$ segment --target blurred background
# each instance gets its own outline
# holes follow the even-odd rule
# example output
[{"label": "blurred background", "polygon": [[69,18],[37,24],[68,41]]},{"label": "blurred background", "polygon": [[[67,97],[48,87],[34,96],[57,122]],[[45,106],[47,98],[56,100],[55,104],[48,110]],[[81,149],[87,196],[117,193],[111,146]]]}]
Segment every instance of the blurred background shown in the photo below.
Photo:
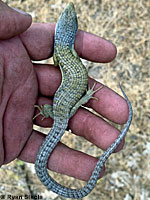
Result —
[{"label": "blurred background", "polygon": [[[113,1],[109,0],[72,0],[75,6],[78,18],[79,29],[92,33],[111,41],[116,45],[118,53],[114,61],[106,64],[100,63],[94,63],[83,60],[84,63],[88,70],[90,76],[101,82],[122,95],[118,85],[120,81],[132,105],[134,114],[132,124],[126,138],[126,143],[122,151],[111,156],[106,164],[106,170],[104,176],[91,194],[83,199],[88,200],[150,200],[150,0],[117,0]],[[25,163],[21,161],[16,160],[0,169],[0,196],[4,194],[20,196],[29,195],[27,199],[36,199],[37,195],[42,196],[42,199],[57,200],[61,200],[66,199],[47,191],[37,178],[34,169],[34,165]],[[62,11],[69,1],[65,0],[35,0],[4,0],[10,6],[15,7],[31,14],[34,22],[56,23]],[[83,139],[67,133],[63,137],[62,141],[70,147],[87,153],[94,156],[99,156],[103,152]],[[70,187],[72,186],[81,187],[86,183],[66,176],[54,173],[52,176],[60,183]],[[43,62],[53,62],[51,59]],[[116,126],[121,129],[124,127]]]}]

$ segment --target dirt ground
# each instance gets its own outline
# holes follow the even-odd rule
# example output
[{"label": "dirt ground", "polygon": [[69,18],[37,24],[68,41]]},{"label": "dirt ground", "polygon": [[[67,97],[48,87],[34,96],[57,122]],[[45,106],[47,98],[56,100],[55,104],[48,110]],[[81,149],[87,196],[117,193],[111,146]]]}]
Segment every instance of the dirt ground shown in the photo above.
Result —
[{"label": "dirt ground", "polygon": [[[95,63],[84,61],[89,73],[89,75],[121,94],[118,85],[120,81],[131,102],[134,114],[132,124],[126,138],[126,143],[124,149],[119,153],[112,155],[106,165],[106,171],[104,176],[100,182],[96,187],[91,194],[83,199],[88,200],[150,200],[150,112],[150,0],[117,0],[113,1],[107,0],[77,0],[73,0],[78,17],[79,28],[107,39],[111,41],[116,45],[118,53],[114,61],[107,64]],[[36,195],[41,195],[42,199],[57,200],[61,200],[66,199],[47,191],[41,184],[36,177],[33,165],[24,163],[16,160],[10,164],[2,167],[0,170],[0,196],[4,194],[16,195],[31,195],[27,199],[36,199]],[[25,11],[31,14],[33,18],[33,22],[56,22],[61,12],[69,1],[65,0],[42,0],[12,0],[4,0],[9,5]],[[69,146],[95,156],[101,155],[101,151],[81,138],[77,137],[72,134],[64,135],[63,142]],[[62,184],[70,186],[80,186],[86,184],[81,181],[75,180],[72,178],[58,174],[52,175]]]}]

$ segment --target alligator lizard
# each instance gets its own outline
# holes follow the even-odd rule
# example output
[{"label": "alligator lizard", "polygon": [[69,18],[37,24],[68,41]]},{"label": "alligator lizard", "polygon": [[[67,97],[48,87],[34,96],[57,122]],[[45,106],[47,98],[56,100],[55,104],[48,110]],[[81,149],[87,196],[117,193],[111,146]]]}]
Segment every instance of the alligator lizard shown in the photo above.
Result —
[{"label": "alligator lizard", "polygon": [[59,65],[62,75],[62,82],[60,86],[56,92],[54,96],[53,107],[47,104],[39,107],[40,113],[45,117],[52,117],[54,120],[53,125],[49,133],[40,148],[36,158],[35,167],[37,175],[41,182],[45,185],[47,189],[52,191],[64,197],[77,199],[82,198],[90,193],[95,186],[99,177],[101,171],[106,161],[111,154],[116,148],[119,144],[125,135],[129,128],[132,118],[132,108],[130,103],[126,95],[120,85],[120,87],[122,92],[127,102],[129,109],[129,115],[128,120],[125,127],[121,133],[111,146],[107,149],[99,159],[91,176],[88,182],[83,188],[79,189],[72,189],[61,185],[54,180],[48,173],[47,166],[48,158],[51,153],[61,138],[67,128],[69,119],[71,118],[79,107],[87,102],[89,99],[94,98],[92,95],[101,88],[94,90],[95,83],[91,89],[90,88],[86,91],[88,83],[88,74],[86,69],[74,49],[74,41],[77,29],[78,29],[78,24],[75,9],[73,3],[69,3],[64,10],[61,15],[56,25],[55,33],[54,48],[54,52],[53,56],[55,66]]}]

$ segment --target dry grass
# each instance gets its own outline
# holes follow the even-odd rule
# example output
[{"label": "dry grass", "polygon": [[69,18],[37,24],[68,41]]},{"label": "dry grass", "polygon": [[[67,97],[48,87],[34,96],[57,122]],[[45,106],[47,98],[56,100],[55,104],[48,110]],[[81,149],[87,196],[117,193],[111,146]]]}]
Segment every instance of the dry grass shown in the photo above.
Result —
[{"label": "dry grass", "polygon": [[[146,200],[150,199],[150,137],[149,133],[150,129],[150,0],[117,0],[113,1],[107,0],[94,0],[96,1],[88,0],[75,0],[74,3],[78,14],[79,24],[79,28],[98,35],[112,41],[117,47],[118,53],[116,59],[112,62],[108,64],[91,63],[89,62],[86,63],[90,75],[120,93],[118,87],[118,83],[120,80],[133,106],[134,115],[132,124],[126,138],[126,144],[124,150],[120,153],[113,155],[109,160],[107,164],[105,176],[96,188],[85,200],[91,199],[89,200],[99,199],[104,200],[108,199],[123,200]],[[66,5],[68,1],[53,0],[49,1],[32,0],[16,1],[18,0],[11,1],[7,0],[8,4],[10,5],[26,11],[32,14],[34,22],[56,22],[61,12]],[[77,148],[87,152],[88,148],[90,145],[80,139],[73,136],[65,137],[63,141],[73,148]],[[61,182],[65,183],[72,179],[63,177],[58,175]],[[93,149],[92,155],[97,155],[98,150]],[[55,196],[50,198],[53,199],[65,199]],[[75,180],[72,184],[76,185]]]}]

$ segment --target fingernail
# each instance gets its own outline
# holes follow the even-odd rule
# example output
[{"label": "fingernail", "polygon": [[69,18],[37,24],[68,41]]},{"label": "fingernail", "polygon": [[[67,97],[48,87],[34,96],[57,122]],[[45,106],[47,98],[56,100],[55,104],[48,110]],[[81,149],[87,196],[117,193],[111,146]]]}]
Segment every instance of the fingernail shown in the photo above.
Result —
[{"label": "fingernail", "polygon": [[29,16],[31,15],[17,8],[11,7],[12,9],[24,15]]}]

